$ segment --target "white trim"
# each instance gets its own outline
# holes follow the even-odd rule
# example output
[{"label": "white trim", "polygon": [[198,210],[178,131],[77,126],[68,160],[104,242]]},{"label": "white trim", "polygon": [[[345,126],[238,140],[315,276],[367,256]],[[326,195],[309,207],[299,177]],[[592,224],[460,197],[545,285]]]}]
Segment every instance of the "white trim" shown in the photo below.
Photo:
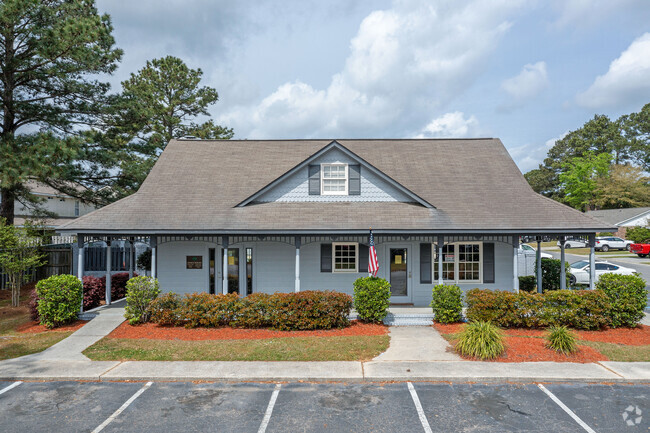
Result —
[{"label": "white trim", "polygon": [[[320,177],[321,195],[349,195],[349,167],[347,163],[321,163],[320,168]],[[344,180],[345,190],[343,191],[325,191],[325,180],[342,180],[337,178],[331,179],[324,179],[324,167],[333,167],[335,166],[344,166],[345,176]]]},{"label": "white trim", "polygon": [[[444,245],[454,245],[454,280],[443,279],[443,283],[462,284],[483,284],[483,241],[458,241],[460,242],[444,243]],[[458,245],[479,245],[479,280],[459,280],[459,256]],[[433,255],[431,263],[432,269],[432,280],[435,281],[440,281],[434,277],[437,270],[437,265],[436,256],[438,252],[435,241],[432,245],[432,249]],[[476,262],[468,262],[472,264]]]},{"label": "white trim", "polygon": [[[332,273],[358,273],[359,257],[359,242],[332,242]],[[355,245],[355,268],[346,270],[337,270],[335,265],[336,265],[335,261],[336,257],[336,245]]]}]

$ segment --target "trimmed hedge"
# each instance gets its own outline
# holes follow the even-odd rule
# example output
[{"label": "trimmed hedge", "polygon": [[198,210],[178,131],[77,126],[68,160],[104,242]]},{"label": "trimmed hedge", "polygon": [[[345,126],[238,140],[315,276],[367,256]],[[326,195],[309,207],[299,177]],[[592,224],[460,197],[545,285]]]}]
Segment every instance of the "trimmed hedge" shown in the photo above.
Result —
[{"label": "trimmed hedge", "polygon": [[84,305],[84,311],[87,311],[100,305],[100,303],[105,297],[105,279],[91,276],[84,276],[83,279]]},{"label": "trimmed hedge", "polygon": [[435,320],[440,323],[454,323],[462,321],[462,290],[456,285],[435,285],[433,289],[431,306],[434,314]]},{"label": "trimmed hedge", "polygon": [[466,293],[466,301],[467,305],[466,316],[469,321],[490,321],[499,327],[515,327],[532,328],[554,326],[567,326],[579,329],[599,329],[609,325],[609,300],[606,294],[600,290],[561,290],[551,291],[544,294],[473,289]]},{"label": "trimmed hedge", "polygon": [[644,309],[646,308],[648,291],[645,289],[646,283],[642,278],[637,275],[620,275],[608,273],[601,275],[596,285],[597,289],[601,290],[608,296],[610,305],[609,313],[610,327],[633,327],[637,325],[644,316]]},{"label": "trimmed hedge", "polygon": [[524,292],[533,293],[537,292],[537,284],[535,275],[528,276],[519,276],[519,290]]},{"label": "trimmed hedge", "polygon": [[148,306],[160,293],[158,280],[151,277],[141,276],[143,277],[135,277],[128,280],[126,298],[125,317],[132,325],[134,324],[147,322],[149,318]]},{"label": "trimmed hedge", "polygon": [[[542,275],[542,287],[544,292],[556,290],[560,290],[561,260],[557,259],[543,258],[541,259]],[[570,287],[570,276],[571,276],[569,264],[565,262],[566,282],[566,287]],[[535,275],[537,275],[537,268],[535,271]]]},{"label": "trimmed hedge", "polygon": [[387,280],[375,277],[362,277],[354,281],[354,307],[362,320],[370,322],[382,322],[387,315],[391,297],[390,284]]},{"label": "trimmed hedge", "polygon": [[152,322],[162,325],[183,326],[190,328],[199,327],[215,327],[228,326],[242,328],[272,327],[281,330],[304,330],[342,328],[349,324],[348,317],[352,308],[352,297],[342,293],[330,291],[305,291],[296,293],[253,294],[241,299],[237,294],[215,295],[204,293],[188,294],[182,297],[173,293],[162,295],[150,303],[148,310]]},{"label": "trimmed hedge", "polygon": [[65,324],[75,320],[79,311],[81,306],[82,288],[82,283],[77,277],[70,275],[56,275],[40,281],[36,284],[36,289],[38,297],[38,314],[40,318],[40,323],[46,327],[51,328]]}]

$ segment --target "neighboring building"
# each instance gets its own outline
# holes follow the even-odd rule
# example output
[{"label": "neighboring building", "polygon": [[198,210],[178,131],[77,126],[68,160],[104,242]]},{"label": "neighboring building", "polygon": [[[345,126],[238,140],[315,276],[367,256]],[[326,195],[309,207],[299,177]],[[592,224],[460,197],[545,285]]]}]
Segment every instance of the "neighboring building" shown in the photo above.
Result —
[{"label": "neighboring building", "polygon": [[587,211],[586,214],[591,217],[596,218],[608,224],[616,226],[617,228],[615,235],[622,238],[625,238],[627,228],[638,226],[646,227],[650,226],[650,207],[642,207],[638,208],[630,208],[603,210]]},{"label": "neighboring building", "polygon": [[[34,181],[28,181],[27,186],[33,195],[43,200],[39,205],[43,210],[56,214],[56,217],[46,217],[41,219],[47,228],[53,228],[69,222],[80,216],[87,214],[98,208],[92,205],[85,204],[73,197],[62,193],[47,185]],[[30,207],[26,207],[22,204],[16,201],[14,223],[17,227],[24,225],[26,219],[34,219],[34,209]]]},{"label": "neighboring building", "polygon": [[355,279],[367,275],[369,227],[373,228],[380,266],[378,276],[391,281],[392,303],[428,306],[433,285],[440,282],[457,284],[465,290],[477,287],[495,289],[518,290],[518,248],[521,235],[582,236],[594,239],[596,232],[610,230],[614,227],[533,192],[499,139],[427,139],[419,140],[171,140],[137,193],[57,228],[61,234],[78,234],[81,246],[84,240],[150,239],[153,249],[153,272],[164,291],[226,293],[287,292],[312,289],[335,290],[352,294]]}]

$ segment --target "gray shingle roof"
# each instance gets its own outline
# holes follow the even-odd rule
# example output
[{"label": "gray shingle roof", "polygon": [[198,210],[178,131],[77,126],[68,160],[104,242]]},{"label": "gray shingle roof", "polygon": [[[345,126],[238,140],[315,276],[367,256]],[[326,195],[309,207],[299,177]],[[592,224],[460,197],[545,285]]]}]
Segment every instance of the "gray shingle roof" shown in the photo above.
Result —
[{"label": "gray shingle roof", "polygon": [[650,207],[641,207],[635,208],[614,209],[606,210],[586,211],[587,215],[598,219],[607,223],[616,225],[623,222],[650,212]]},{"label": "gray shingle roof", "polygon": [[137,193],[59,227],[59,231],[88,233],[99,232],[145,233],[150,232],[201,232],[222,233],[366,230],[369,226],[378,231],[515,231],[589,231],[611,229],[609,225],[533,192],[499,139],[434,139],[388,140],[368,139],[364,140],[336,140],[343,146],[406,188],[433,205],[435,210],[413,203],[266,203],[235,207],[240,203],[329,144],[333,140],[232,140],[224,141],[193,140],[171,141]]}]

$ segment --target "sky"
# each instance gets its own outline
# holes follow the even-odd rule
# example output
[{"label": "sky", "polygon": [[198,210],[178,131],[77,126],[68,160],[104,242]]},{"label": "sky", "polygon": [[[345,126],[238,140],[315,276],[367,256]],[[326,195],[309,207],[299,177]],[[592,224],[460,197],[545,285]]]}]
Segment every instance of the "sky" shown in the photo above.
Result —
[{"label": "sky", "polygon": [[219,101],[208,110],[217,123],[233,128],[237,139],[323,138],[328,139],[360,138],[499,137],[523,173],[536,168],[556,140],[600,113],[615,119],[623,114],[638,111],[650,100],[650,0],[294,0],[98,0],[99,11],[111,15],[117,46],[125,51],[119,69],[107,79],[118,92],[122,81],[143,67],[147,60],[173,55],[204,72],[202,84],[218,89]]}]

